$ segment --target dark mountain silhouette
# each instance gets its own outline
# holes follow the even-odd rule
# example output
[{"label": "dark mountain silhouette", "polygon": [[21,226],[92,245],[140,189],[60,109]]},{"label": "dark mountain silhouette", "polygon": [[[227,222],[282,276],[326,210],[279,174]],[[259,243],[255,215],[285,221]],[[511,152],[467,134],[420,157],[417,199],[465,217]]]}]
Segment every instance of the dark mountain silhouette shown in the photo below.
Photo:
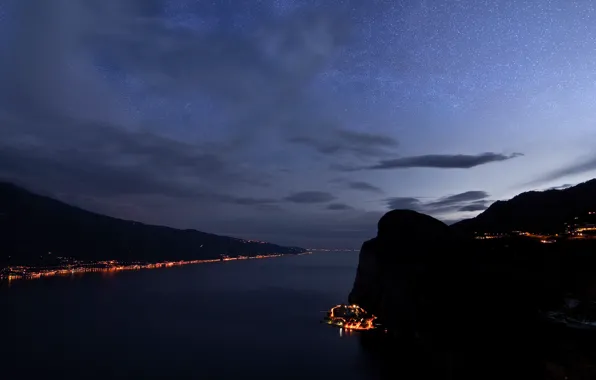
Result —
[{"label": "dark mountain silhouette", "polygon": [[301,248],[280,246],[275,244],[254,242],[192,230],[183,230],[123,220],[87,211],[44,196],[37,195],[15,185],[0,182],[0,265],[5,264],[10,256],[10,263],[37,264],[52,257],[71,257],[81,260],[101,260],[112,259],[126,261],[139,261],[184,260],[218,258],[223,254],[231,256],[279,253],[300,253],[306,251]]},{"label": "dark mountain silhouette", "polygon": [[[387,332],[376,330],[363,332],[360,336],[362,345],[368,353],[381,356],[380,365],[386,373],[402,366],[395,361],[403,353],[418,352],[424,359],[416,368],[437,366],[446,375],[427,376],[438,378],[475,378],[479,372],[486,379],[518,378],[523,379],[562,379],[566,376],[545,376],[553,363],[571,367],[573,373],[582,373],[577,378],[596,378],[592,367],[594,355],[593,344],[595,331],[575,330],[546,318],[553,311],[564,321],[569,317],[596,320],[592,302],[596,299],[596,286],[594,244],[593,240],[563,241],[551,244],[516,236],[482,240],[463,235],[432,217],[409,210],[392,210],[379,220],[377,236],[362,245],[354,283],[347,301],[361,306],[378,317]],[[557,218],[564,218],[567,214],[557,207],[573,207],[574,201],[566,197],[578,197],[577,207],[569,215],[588,209],[580,199],[588,200],[596,183],[592,182],[578,186],[569,193],[551,192],[525,194],[515,198],[530,206],[522,211],[540,213],[541,197],[546,195],[549,208],[558,211]],[[521,212],[508,201],[496,208],[496,222],[513,223]],[[542,224],[532,224],[532,217],[522,227],[544,228]],[[570,299],[579,302],[570,312],[566,305]],[[552,214],[543,213],[543,219]],[[553,218],[553,227],[559,219]]]},{"label": "dark mountain silhouette", "polygon": [[564,223],[571,221],[575,217],[591,211],[596,211],[596,178],[592,180],[561,190],[532,191],[523,193],[507,201],[497,201],[482,213],[474,218],[461,221],[452,225],[453,228],[464,233],[483,232],[508,232],[518,230],[523,231],[553,233],[561,232],[564,228]]}]

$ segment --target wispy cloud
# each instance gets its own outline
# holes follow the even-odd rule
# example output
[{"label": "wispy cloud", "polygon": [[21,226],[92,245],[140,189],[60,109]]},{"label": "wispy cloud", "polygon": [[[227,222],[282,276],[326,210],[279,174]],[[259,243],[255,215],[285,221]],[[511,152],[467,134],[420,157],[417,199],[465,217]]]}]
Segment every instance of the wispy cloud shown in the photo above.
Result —
[{"label": "wispy cloud", "polygon": [[327,207],[328,210],[339,211],[349,210],[353,210],[353,207],[350,206],[342,203],[331,203],[333,204],[329,204]]},{"label": "wispy cloud", "polygon": [[410,197],[393,197],[386,200],[387,205],[389,209],[409,209],[417,211],[423,211],[424,206],[422,202],[418,198]]},{"label": "wispy cloud", "polygon": [[554,186],[547,189],[545,190],[563,190],[567,188],[575,186],[572,184],[562,184],[564,185]]},{"label": "wispy cloud", "polygon": [[349,154],[361,157],[377,157],[389,154],[399,145],[396,139],[389,136],[354,131],[341,129],[337,129],[332,132],[328,138],[321,136],[297,136],[289,139],[290,142],[307,146],[322,154],[331,155]]},{"label": "wispy cloud", "polygon": [[386,204],[389,209],[410,209],[421,212],[431,214],[442,214],[452,212],[464,212],[481,211],[487,209],[490,203],[488,200],[489,194],[483,191],[469,191],[441,198],[434,201],[425,202],[418,198],[414,197],[395,197],[386,199]]},{"label": "wispy cloud", "polygon": [[468,212],[483,211],[487,209],[489,205],[487,201],[483,200],[473,202],[469,204],[462,206],[457,210],[463,212]]},{"label": "wispy cloud", "polygon": [[382,189],[367,182],[361,181],[349,181],[347,184],[350,189],[357,190],[372,192],[377,193],[383,193]]},{"label": "wispy cloud", "polygon": [[428,206],[439,209],[437,208],[449,207],[463,203],[474,201],[483,200],[489,197],[488,193],[484,191],[468,191],[466,192],[444,197],[436,201],[428,203]]},{"label": "wispy cloud", "polygon": [[582,174],[590,172],[596,172],[596,156],[590,157],[562,167],[549,172],[526,184],[533,186],[543,184],[561,179],[569,176]]},{"label": "wispy cloud", "polygon": [[239,205],[249,205],[247,206],[255,205],[257,206],[270,205],[276,202],[276,200],[268,198],[262,198],[240,197],[232,197],[228,200],[232,203]]},{"label": "wispy cloud", "polygon": [[320,191],[304,191],[294,193],[284,198],[287,201],[295,203],[304,204],[324,203],[332,201],[337,198],[335,196],[329,193]]},{"label": "wispy cloud", "polygon": [[335,178],[329,182],[340,184],[346,188],[350,190],[355,190],[359,191],[375,193],[380,194],[384,191],[379,187],[365,181],[359,181],[351,180],[344,178]]},{"label": "wispy cloud", "polygon": [[[80,124],[68,119],[55,118],[61,122],[61,130],[50,130],[34,123],[28,124],[26,131],[36,138],[7,141],[0,141],[0,176],[43,186],[58,191],[67,191],[66,187],[70,187],[70,191],[95,197],[104,196],[153,194],[162,196],[200,199],[204,197],[242,205],[266,203],[264,199],[245,197],[236,198],[227,191],[221,191],[216,188],[242,183],[246,186],[267,187],[267,182],[257,178],[267,176],[248,175],[215,151],[148,133],[129,132],[109,125]],[[4,132],[8,136],[17,136],[22,125],[6,123]],[[4,121],[4,115],[0,113],[0,122]]]}]

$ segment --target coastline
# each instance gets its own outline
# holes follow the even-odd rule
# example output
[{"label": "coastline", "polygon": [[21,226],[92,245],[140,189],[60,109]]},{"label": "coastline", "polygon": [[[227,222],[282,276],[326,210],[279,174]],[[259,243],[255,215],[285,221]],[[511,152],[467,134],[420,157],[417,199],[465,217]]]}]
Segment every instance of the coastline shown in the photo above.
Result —
[{"label": "coastline", "polygon": [[13,281],[32,280],[48,277],[67,276],[77,274],[93,273],[104,272],[109,273],[125,271],[167,268],[178,266],[225,262],[243,260],[266,259],[292,255],[301,255],[310,254],[313,252],[305,252],[296,254],[270,254],[250,256],[244,256],[224,257],[216,259],[187,260],[146,263],[139,262],[131,263],[123,263],[116,260],[108,260],[53,267],[11,266],[4,268],[0,275],[0,281],[8,281],[9,283]]}]

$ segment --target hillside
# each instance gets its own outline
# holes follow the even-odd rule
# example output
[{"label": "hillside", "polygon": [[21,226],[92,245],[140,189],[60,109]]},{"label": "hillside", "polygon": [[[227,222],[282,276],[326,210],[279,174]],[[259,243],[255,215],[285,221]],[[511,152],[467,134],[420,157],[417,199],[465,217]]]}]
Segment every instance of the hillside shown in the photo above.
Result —
[{"label": "hillside", "polygon": [[284,247],[268,243],[249,242],[241,239],[216,235],[193,230],[183,230],[146,224],[109,217],[84,210],[47,197],[37,195],[14,185],[0,182],[0,266],[7,263],[10,256],[10,264],[22,263],[35,264],[55,256],[71,257],[82,260],[112,259],[126,261],[151,261],[219,258],[223,253],[230,256],[275,253],[300,253],[305,251],[300,248]]},{"label": "hillside", "polygon": [[518,230],[532,232],[556,233],[561,231],[565,222],[569,222],[575,217],[591,211],[596,211],[596,179],[591,180],[563,190],[531,191],[523,193],[507,201],[497,201],[482,213],[474,218],[461,221],[452,225],[453,228],[465,233],[482,232],[506,232]]}]

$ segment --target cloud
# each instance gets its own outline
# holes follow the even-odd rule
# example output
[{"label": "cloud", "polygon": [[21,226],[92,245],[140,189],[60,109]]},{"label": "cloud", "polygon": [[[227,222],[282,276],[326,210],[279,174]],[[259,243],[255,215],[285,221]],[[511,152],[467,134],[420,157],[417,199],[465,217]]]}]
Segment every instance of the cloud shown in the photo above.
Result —
[{"label": "cloud", "polygon": [[[325,103],[326,97],[312,90],[312,83],[329,65],[350,38],[343,11],[335,6],[318,7],[312,11],[300,9],[275,18],[264,5],[256,8],[251,4],[234,4],[234,16],[228,5],[188,2],[178,9],[170,3],[154,0],[104,1],[100,0],[56,1],[31,0],[26,4],[17,1],[3,9],[11,25],[2,24],[2,34],[11,36],[0,43],[0,177],[49,194],[60,194],[60,199],[110,215],[137,218],[143,210],[142,221],[223,233],[234,220],[242,220],[235,232],[268,235],[273,241],[292,241],[302,225],[304,241],[318,232],[309,228],[313,219],[300,216],[301,203],[334,201],[332,194],[309,192],[290,195],[282,210],[276,194],[286,194],[292,188],[275,178],[281,165],[300,175],[294,164],[295,158],[287,141],[298,129],[310,137],[315,131],[338,140],[349,154],[364,154],[394,143],[372,134],[342,130],[335,120],[335,111]],[[327,236],[340,241],[349,234],[338,230],[359,230],[364,213],[346,209],[340,222],[334,216],[321,223],[317,236],[323,241]],[[309,180],[324,182],[326,174],[308,167]],[[237,11],[248,17],[237,20]],[[253,209],[263,210],[256,219]],[[286,232],[281,224],[292,226]]]},{"label": "cloud", "polygon": [[[381,160],[376,164],[360,169],[392,169],[415,168],[461,169],[467,169],[494,162],[505,161],[524,155],[520,153],[515,153],[508,155],[493,153],[489,152],[475,155],[466,155],[462,154],[454,155],[425,155],[405,157],[387,160]],[[358,170],[353,167],[352,170]]]},{"label": "cloud", "polygon": [[[226,128],[236,149],[251,147],[263,136],[270,135],[273,130],[283,135],[293,134],[297,123],[301,126],[323,125],[326,130],[332,126],[325,124],[327,111],[312,106],[311,95],[307,94],[309,85],[328,64],[338,50],[349,38],[348,29],[339,13],[334,14],[330,9],[321,8],[316,11],[299,10],[277,19],[269,17],[265,12],[254,12],[248,7],[245,11],[251,13],[255,26],[236,33],[211,26],[203,18],[208,9],[198,9],[191,15],[196,18],[195,27],[201,23],[206,26],[200,30],[164,22],[163,18],[144,14],[144,0],[135,0],[120,17],[109,16],[108,22],[92,33],[95,42],[110,61],[117,62],[119,68],[139,78],[144,88],[151,91],[159,97],[185,95],[191,103],[193,98],[208,97],[220,108],[226,111]],[[202,112],[196,111],[196,123],[203,122]],[[189,17],[187,11],[178,17]],[[226,20],[218,20],[214,25]]]},{"label": "cloud", "polygon": [[468,191],[466,192],[457,194],[450,196],[444,197],[436,201],[429,203],[428,206],[435,208],[449,207],[463,203],[474,201],[483,200],[489,197],[488,193],[484,191]]},{"label": "cloud", "polygon": [[418,198],[411,197],[394,197],[386,200],[389,209],[409,209],[417,211],[423,211],[423,205]]},{"label": "cloud", "polygon": [[303,204],[326,203],[337,198],[331,194],[326,192],[316,191],[304,191],[300,192],[294,193],[284,198],[287,201],[295,203]]},{"label": "cloud", "polygon": [[293,137],[288,140],[290,142],[307,146],[322,154],[329,155],[333,155],[348,154],[360,157],[375,157],[387,155],[398,146],[398,141],[388,136],[374,134],[341,129],[336,129],[327,139],[321,136],[314,137],[310,136],[303,136]]},{"label": "cloud", "polygon": [[380,194],[384,191],[379,187],[372,184],[368,182],[362,181],[356,181],[343,178],[337,178],[330,180],[330,182],[339,184],[343,185],[348,189],[375,193]]},{"label": "cloud", "polygon": [[367,182],[359,181],[349,181],[347,184],[349,188],[355,190],[359,190],[377,193],[383,193],[382,189]]},{"label": "cloud", "polygon": [[483,191],[469,191],[457,194],[440,198],[434,201],[424,202],[415,197],[396,197],[385,199],[388,209],[409,209],[433,215],[438,215],[455,212],[468,212],[485,210],[489,205],[488,199],[489,194]]},{"label": "cloud", "polygon": [[462,206],[457,210],[463,212],[468,212],[483,211],[487,209],[488,205],[487,201],[482,200],[480,201],[472,202],[472,203]]},{"label": "cloud", "polygon": [[[316,158],[321,172],[308,165],[308,180],[324,182],[329,161],[336,156],[379,159],[393,157],[398,141],[382,134],[357,132],[358,122],[346,123],[338,119],[336,104],[324,91],[313,91],[313,83],[330,67],[351,36],[342,12],[335,4],[312,12],[300,10],[274,18],[266,8],[243,2],[233,5],[245,18],[237,18],[224,3],[187,2],[178,9],[169,2],[152,0],[104,1],[32,0],[3,9],[15,30],[2,25],[4,34],[12,39],[10,46],[0,45],[0,177],[88,203],[97,211],[119,216],[127,205],[127,215],[144,211],[142,221],[220,233],[251,234],[298,245],[309,239],[358,244],[374,230],[380,214],[345,209],[341,217],[321,209],[336,198],[327,192],[293,193],[284,201],[275,194],[288,194],[293,188],[274,177],[271,162],[292,170],[294,177],[300,175],[293,148],[315,149],[324,156]],[[303,203],[321,203],[320,219],[314,222],[312,214],[302,213]],[[352,189],[373,192],[374,188],[357,185]],[[370,9],[379,7],[366,5],[366,13],[372,18]],[[254,209],[263,210],[255,218]]]},{"label": "cloud", "polygon": [[575,186],[572,184],[564,184],[562,185],[556,186],[546,189],[547,191],[550,190],[563,190],[567,188]]},{"label": "cloud", "polygon": [[342,203],[331,203],[333,204],[329,204],[327,207],[328,210],[341,211],[346,210],[350,210],[354,209],[350,206]]},{"label": "cloud", "polygon": [[338,137],[346,143],[352,144],[354,146],[372,147],[383,148],[394,148],[398,146],[398,141],[392,138],[392,137],[364,132],[360,132],[347,130],[338,130],[337,133]]},{"label": "cloud", "polygon": [[[59,0],[51,4],[38,0],[26,5],[18,3],[11,15],[16,26],[14,44],[3,52],[6,56],[1,65],[5,98],[37,104],[56,112],[87,120],[134,123],[148,113],[186,114],[186,124],[204,123],[207,113],[212,114],[214,109],[226,111],[226,129],[236,145],[249,145],[258,140],[259,132],[275,128],[294,131],[294,121],[298,119],[305,125],[320,125],[325,111],[317,113],[311,103],[305,113],[305,103],[312,96],[306,93],[310,83],[326,66],[350,36],[342,15],[327,7],[315,11],[299,10],[279,18],[273,18],[266,12],[254,12],[250,6],[235,6],[237,11],[242,7],[255,18],[253,26],[238,34],[218,25],[230,20],[211,22],[221,6],[188,5],[176,12],[170,12],[160,0],[131,0],[124,3],[95,0],[83,0],[75,3]],[[113,80],[114,73],[126,78],[126,86]],[[198,107],[199,100],[206,98],[212,100],[208,107]],[[178,112],[170,112],[176,106]]]},{"label": "cloud", "polygon": [[80,124],[68,119],[54,118],[53,122],[60,123],[60,130],[49,129],[27,119],[21,119],[22,123],[5,123],[5,114],[0,113],[0,120],[6,127],[2,134],[7,138],[0,142],[0,176],[38,188],[60,192],[76,193],[96,197],[112,197],[122,195],[156,195],[168,197],[185,198],[195,201],[206,199],[219,202],[246,205],[273,203],[271,199],[233,195],[219,189],[233,184],[259,188],[268,186],[265,175],[260,176],[245,172],[210,148],[184,143],[149,133],[128,132],[108,125]]},{"label": "cloud", "polygon": [[[14,44],[0,52],[5,59],[0,61],[0,121],[1,174],[10,180],[33,183],[50,190],[75,192],[84,191],[88,196],[150,194],[198,199],[207,198],[238,205],[270,204],[270,198],[230,195],[227,189],[238,188],[246,194],[252,186],[268,187],[270,177],[257,162],[248,162],[236,141],[251,141],[258,129],[273,125],[286,127],[296,114],[304,115],[297,100],[308,98],[304,90],[348,36],[339,18],[331,12],[296,12],[277,20],[264,18],[255,29],[236,34],[212,27],[196,30],[165,16],[161,2],[153,0],[132,0],[125,3],[85,0],[75,3],[59,0],[49,5],[45,1],[33,0],[27,6],[17,3],[10,13],[15,20]],[[170,115],[179,113],[173,108],[207,95],[220,102],[209,107],[225,107],[227,115],[239,116],[226,120],[228,132],[218,140],[186,138]],[[193,132],[201,116],[194,120],[190,114],[184,129]],[[193,8],[180,16],[193,17],[205,13]],[[113,75],[120,75],[132,83],[114,81]],[[163,115],[154,115],[155,110],[165,110]],[[195,20],[194,26],[200,25],[202,20]],[[196,115],[207,111],[200,108]],[[149,101],[158,101],[158,107]]]},{"label": "cloud", "polygon": [[251,206],[255,205],[258,206],[275,206],[271,205],[277,201],[270,198],[262,198],[240,197],[231,197],[227,196],[222,198],[223,201],[228,201],[233,204]]},{"label": "cloud", "polygon": [[562,167],[545,174],[534,180],[525,185],[532,185],[532,186],[558,180],[569,176],[582,174],[590,172],[596,171],[596,157],[590,157]]}]

